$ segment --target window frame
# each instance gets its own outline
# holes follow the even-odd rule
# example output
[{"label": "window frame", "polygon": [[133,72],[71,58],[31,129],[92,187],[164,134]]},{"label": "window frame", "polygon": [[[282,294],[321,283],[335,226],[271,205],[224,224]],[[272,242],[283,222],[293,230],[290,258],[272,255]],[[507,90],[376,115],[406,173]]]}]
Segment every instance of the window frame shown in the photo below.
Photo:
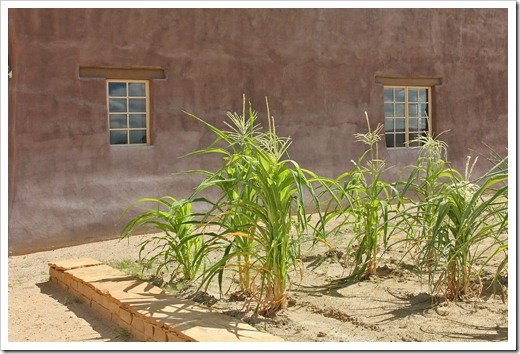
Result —
[{"label": "window frame", "polygon": [[[150,80],[132,79],[106,79],[106,96],[107,114],[108,138],[109,146],[146,146],[151,145],[150,136],[150,96],[149,92],[150,88]],[[134,128],[130,128],[130,114],[143,114],[143,112],[131,112],[129,109],[130,98],[145,99],[145,123],[146,125],[144,129],[142,127]],[[125,112],[110,112],[110,98],[123,98],[127,100]],[[111,128],[110,123],[111,114],[122,114],[126,115],[126,128]],[[109,87],[111,83],[126,83],[126,96],[110,96]],[[128,85],[131,83],[145,83],[145,96],[130,96],[128,90]],[[127,144],[114,144],[110,142],[110,136],[112,131],[123,131],[127,132]],[[129,133],[131,130],[146,130],[146,143],[131,143]]]},{"label": "window frame", "polygon": [[[395,139],[396,131],[387,133],[385,128],[385,145],[387,149],[392,150],[415,149],[421,148],[421,144],[410,146],[410,134],[426,132],[431,135],[432,127],[432,94],[433,86],[425,85],[388,84],[383,84],[383,107],[387,103],[396,103],[395,98],[394,101],[390,102],[385,101],[384,93],[385,89],[390,88],[394,89],[401,88],[405,90],[405,98],[404,102],[398,102],[404,104],[405,109],[404,118],[405,122],[404,135],[405,137],[404,146],[388,146],[386,142],[387,135],[392,135],[394,138],[394,145],[395,143]],[[428,107],[426,119],[427,123],[427,129],[423,131],[419,130],[410,132],[409,127],[409,118],[410,120],[409,111],[409,89],[427,89],[427,107]],[[385,108],[383,108],[384,115],[384,122],[386,127],[386,120],[387,120]],[[414,103],[420,104],[424,102],[416,101],[411,102]],[[393,120],[395,125],[395,116]],[[420,116],[416,118],[422,118]],[[410,117],[415,118],[417,117]]]}]

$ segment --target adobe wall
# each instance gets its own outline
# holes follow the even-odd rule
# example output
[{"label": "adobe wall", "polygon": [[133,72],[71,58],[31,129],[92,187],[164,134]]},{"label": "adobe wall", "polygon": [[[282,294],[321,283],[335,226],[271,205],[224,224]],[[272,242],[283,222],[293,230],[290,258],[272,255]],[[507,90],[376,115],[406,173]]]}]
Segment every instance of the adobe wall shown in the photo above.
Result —
[{"label": "adobe wall", "polygon": [[[182,111],[191,112],[220,127],[227,111],[241,111],[243,92],[250,98],[265,126],[265,95],[277,122],[277,134],[292,136],[291,157],[317,173],[333,177],[351,167],[350,160],[358,157],[364,150],[363,144],[354,142],[353,134],[366,131],[364,111],[368,112],[373,124],[384,121],[383,86],[375,81],[375,76],[420,77],[442,77],[442,84],[434,88],[433,114],[435,132],[451,131],[442,136],[449,146],[449,159],[461,168],[472,148],[483,152],[485,142],[505,154],[507,141],[507,9],[103,9],[9,9],[9,58],[14,76],[9,81],[9,254],[20,254],[116,237],[123,225],[116,223],[123,210],[137,198],[170,195],[180,198],[188,196],[197,181],[192,177],[171,175],[180,171],[215,166],[217,160],[179,157],[209,144],[213,137],[199,124],[188,118]],[[151,122],[151,146],[137,147],[109,146],[108,137],[105,79],[99,78],[79,78],[79,66],[147,68],[164,68],[167,77],[150,82]],[[379,152],[393,168],[391,175],[416,159],[417,150],[389,151],[382,145]]]}]

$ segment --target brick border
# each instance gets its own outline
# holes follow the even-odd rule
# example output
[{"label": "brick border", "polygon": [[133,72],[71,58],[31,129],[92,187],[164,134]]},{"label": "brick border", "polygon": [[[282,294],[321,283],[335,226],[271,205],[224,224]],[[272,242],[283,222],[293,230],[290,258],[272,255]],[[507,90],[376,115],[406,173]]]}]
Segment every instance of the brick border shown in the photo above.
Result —
[{"label": "brick border", "polygon": [[[270,334],[261,332],[243,322],[201,307],[191,301],[178,299],[158,288],[129,276],[93,259],[84,258],[75,260],[49,263],[49,272],[51,281],[77,298],[104,317],[120,327],[128,331],[137,341],[173,342],[224,341],[249,341],[278,342],[284,340]],[[195,328],[192,323],[189,329],[183,331],[192,333],[187,334],[175,328],[176,320],[171,317],[179,311],[183,312],[179,316],[192,316],[190,323],[196,321],[201,324]],[[163,305],[166,299],[166,308],[173,308],[166,316],[164,312],[155,312],[136,305],[145,301],[152,303],[157,298]],[[185,324],[177,321],[182,328],[187,328]],[[167,305],[170,299],[172,305]],[[190,311],[186,312],[187,307]]]}]

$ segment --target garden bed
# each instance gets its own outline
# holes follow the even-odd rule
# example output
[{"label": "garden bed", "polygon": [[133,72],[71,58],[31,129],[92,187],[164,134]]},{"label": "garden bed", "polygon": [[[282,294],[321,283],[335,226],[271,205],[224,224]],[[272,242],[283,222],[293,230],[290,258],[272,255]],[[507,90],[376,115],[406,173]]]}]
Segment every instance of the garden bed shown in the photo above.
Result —
[{"label": "garden bed", "polygon": [[[241,319],[254,326],[259,330],[271,333],[291,342],[406,342],[410,341],[433,342],[470,342],[474,341],[503,342],[508,340],[508,311],[507,300],[485,288],[486,282],[490,280],[499,259],[488,265],[482,278],[484,287],[481,299],[475,298],[460,302],[435,301],[428,295],[427,281],[417,276],[403,248],[393,247],[380,260],[377,276],[372,279],[334,290],[320,288],[326,278],[344,275],[345,270],[340,259],[334,258],[339,252],[330,252],[326,246],[321,244],[314,248],[303,248],[304,277],[301,283],[297,277],[289,293],[289,307],[281,311],[273,318],[266,318],[244,311],[245,302],[234,300],[230,293],[219,298],[217,286],[208,289],[206,293],[196,293],[194,286],[183,289],[168,289],[181,296],[209,305],[212,309]],[[114,240],[9,258],[8,311],[9,341],[21,342],[130,341],[136,340],[127,333],[95,313],[87,306],[49,282],[47,262],[55,260],[89,257],[120,268],[128,274],[137,271],[138,249],[136,245],[148,236],[135,236],[123,241]],[[341,251],[345,234],[330,240],[336,250]],[[145,278],[151,278],[152,272],[141,275]],[[507,279],[502,279],[502,284],[507,285]]]}]

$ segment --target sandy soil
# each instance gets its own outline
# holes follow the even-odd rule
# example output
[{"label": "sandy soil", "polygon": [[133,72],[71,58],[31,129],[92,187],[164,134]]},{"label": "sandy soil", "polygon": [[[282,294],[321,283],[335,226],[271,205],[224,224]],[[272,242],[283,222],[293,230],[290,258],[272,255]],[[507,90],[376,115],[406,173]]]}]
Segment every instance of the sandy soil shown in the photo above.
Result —
[{"label": "sandy soil", "polygon": [[[508,340],[508,311],[507,302],[485,290],[481,299],[462,303],[433,303],[427,292],[427,284],[411,272],[411,267],[406,265],[397,266],[397,260],[402,259],[403,249],[394,249],[380,260],[378,277],[336,290],[318,290],[314,287],[323,284],[325,277],[343,275],[345,270],[336,258],[327,256],[327,248],[320,246],[313,249],[305,249],[303,260],[306,267],[302,284],[295,284],[290,293],[290,307],[280,312],[276,318],[268,319],[243,312],[243,303],[239,301],[229,301],[229,297],[218,300],[216,289],[210,289],[207,295],[195,298],[226,314],[241,318],[260,330],[272,333],[292,342],[467,342],[474,341],[499,342]],[[8,338],[10,342],[88,342],[133,341],[124,331],[92,312],[89,308],[49,282],[47,262],[53,261],[87,257],[111,264],[123,261],[136,262],[138,255],[137,245],[145,236],[135,236],[126,241],[113,240],[8,258]],[[184,291],[184,297],[190,296],[190,291]]]}]

